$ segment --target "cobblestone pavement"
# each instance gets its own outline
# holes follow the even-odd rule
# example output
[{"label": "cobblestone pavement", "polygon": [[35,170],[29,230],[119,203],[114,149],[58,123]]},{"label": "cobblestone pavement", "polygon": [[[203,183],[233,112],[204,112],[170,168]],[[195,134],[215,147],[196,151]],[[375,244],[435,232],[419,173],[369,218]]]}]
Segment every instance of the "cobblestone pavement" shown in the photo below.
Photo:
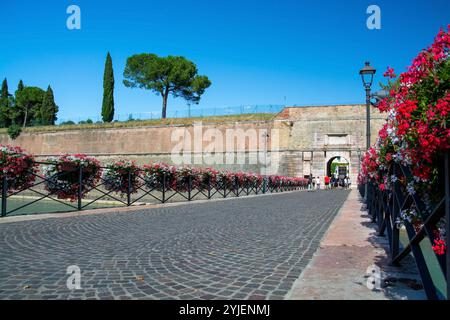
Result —
[{"label": "cobblestone pavement", "polygon": [[[315,252],[323,235],[348,195],[348,191],[335,191],[298,192],[190,204],[123,213],[109,213],[72,217],[5,223],[0,224],[0,299],[283,299]],[[68,290],[66,283],[69,276],[65,271],[69,265],[77,265],[81,270],[81,290]]]}]

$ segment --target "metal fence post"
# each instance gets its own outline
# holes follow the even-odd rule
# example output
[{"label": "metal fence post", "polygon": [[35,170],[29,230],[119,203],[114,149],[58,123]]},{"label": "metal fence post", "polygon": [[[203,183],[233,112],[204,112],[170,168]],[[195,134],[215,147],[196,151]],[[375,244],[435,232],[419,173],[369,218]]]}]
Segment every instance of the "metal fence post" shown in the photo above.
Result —
[{"label": "metal fence post", "polygon": [[2,217],[6,216],[7,204],[7,188],[8,190],[7,184],[7,180],[6,175],[5,175],[2,180],[2,200],[1,215]]},{"label": "metal fence post", "polygon": [[165,203],[165,199],[166,183],[166,174],[164,171],[163,176],[163,181],[162,196],[162,203]]},{"label": "metal fence post", "polygon": [[[392,233],[391,254],[392,258],[396,257],[398,255],[400,247],[399,238],[399,230],[396,225],[396,221],[399,214],[398,205],[396,205],[396,200],[395,202],[396,197],[395,195],[397,187],[397,181],[394,181],[393,186],[393,190],[391,190],[392,200],[392,209],[391,216]],[[396,167],[394,163],[393,168],[393,173],[392,173],[395,177],[396,171]],[[383,200],[384,202],[384,197]],[[386,212],[385,215],[386,217]]]},{"label": "metal fence post", "polygon": [[128,178],[127,195],[127,206],[130,206],[131,204],[131,170],[129,170],[128,173]]},{"label": "metal fence post", "polygon": [[190,173],[188,180],[188,201],[191,201],[191,197],[192,181],[192,177]]},{"label": "metal fence post", "polygon": [[226,198],[227,190],[227,182],[228,182],[226,178],[223,184],[223,198]]},{"label": "metal fence post", "polygon": [[264,195],[266,192],[266,184],[267,182],[265,177],[264,176],[263,183],[263,191],[262,189]]},{"label": "metal fence post", "polygon": [[78,190],[78,204],[77,208],[78,210],[82,210],[82,190],[82,166],[80,165],[78,169],[79,176],[78,185],[79,183]]},{"label": "metal fence post", "polygon": [[447,300],[450,300],[450,250],[448,245],[450,241],[449,242],[450,234],[450,183],[449,160],[449,152],[445,153],[444,163],[445,169],[444,168],[445,180],[445,204],[446,234],[447,240],[446,259],[446,296]]},{"label": "metal fence post", "polygon": [[211,199],[211,178],[212,177],[208,176],[208,200]]}]

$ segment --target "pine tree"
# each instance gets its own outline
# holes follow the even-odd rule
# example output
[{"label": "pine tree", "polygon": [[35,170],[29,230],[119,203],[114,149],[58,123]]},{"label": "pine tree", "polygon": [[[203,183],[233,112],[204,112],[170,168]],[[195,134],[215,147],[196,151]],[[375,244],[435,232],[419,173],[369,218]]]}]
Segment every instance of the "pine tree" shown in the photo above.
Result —
[{"label": "pine tree", "polygon": [[40,111],[40,119],[41,124],[46,125],[54,125],[57,118],[58,106],[55,104],[53,91],[49,85],[47,90],[43,97],[43,99]]},{"label": "pine tree", "polygon": [[102,118],[104,122],[111,122],[114,117],[114,76],[113,71],[112,60],[109,52],[108,52],[105,64],[103,83],[103,90],[104,88],[102,107]]}]

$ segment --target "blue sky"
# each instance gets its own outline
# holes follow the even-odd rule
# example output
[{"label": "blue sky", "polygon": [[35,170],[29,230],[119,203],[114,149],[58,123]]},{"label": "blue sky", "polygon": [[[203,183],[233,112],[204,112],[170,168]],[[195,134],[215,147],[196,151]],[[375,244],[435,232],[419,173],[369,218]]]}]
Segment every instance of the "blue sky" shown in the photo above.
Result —
[{"label": "blue sky", "polygon": [[[404,70],[419,50],[429,45],[440,28],[450,23],[450,0],[351,1],[226,0],[218,1],[145,0],[109,1],[76,0],[34,1],[9,0],[0,2],[0,78],[7,77],[11,91],[15,90],[20,78],[27,85],[45,88],[51,83],[60,110],[59,119],[98,117],[101,108],[103,68],[107,50],[112,54],[116,83],[115,98],[117,114],[160,111],[161,98],[148,90],[124,88],[122,81],[126,58],[132,54],[146,52],[161,55],[182,55],[195,62],[201,74],[207,75],[212,82],[197,108],[263,104],[283,104],[294,105],[362,103],[365,99],[358,72],[367,59],[378,69],[376,81],[381,81],[383,72],[389,64],[399,72]],[[76,3],[81,9],[81,30],[68,30],[66,26],[66,7]],[[381,30],[366,29],[366,8],[374,3],[381,8]],[[167,114],[187,107],[183,100],[170,98]]]}]

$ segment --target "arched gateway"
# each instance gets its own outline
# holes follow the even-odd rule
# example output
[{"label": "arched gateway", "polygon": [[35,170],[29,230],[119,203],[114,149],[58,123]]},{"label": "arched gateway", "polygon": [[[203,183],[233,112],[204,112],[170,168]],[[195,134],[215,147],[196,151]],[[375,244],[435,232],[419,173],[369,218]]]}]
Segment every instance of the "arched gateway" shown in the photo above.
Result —
[{"label": "arched gateway", "polygon": [[346,159],[340,156],[336,156],[331,158],[327,161],[326,168],[326,175],[330,177],[333,176],[337,178],[341,178],[342,179],[348,176],[350,172],[350,162]]},{"label": "arched gateway", "polygon": [[[333,167],[337,166],[346,167],[346,172],[354,185],[356,182],[359,168],[360,158],[366,147],[366,110],[364,105],[336,105],[332,106],[287,107],[278,115],[275,121],[275,126],[286,132],[281,134],[280,163],[279,170],[280,174],[305,177],[311,175],[322,178],[326,175],[330,175]],[[378,132],[385,120],[376,108],[371,109],[371,134],[372,144],[375,140]],[[332,165],[333,161],[341,161],[341,165]],[[345,168],[341,168],[342,173]]]}]

